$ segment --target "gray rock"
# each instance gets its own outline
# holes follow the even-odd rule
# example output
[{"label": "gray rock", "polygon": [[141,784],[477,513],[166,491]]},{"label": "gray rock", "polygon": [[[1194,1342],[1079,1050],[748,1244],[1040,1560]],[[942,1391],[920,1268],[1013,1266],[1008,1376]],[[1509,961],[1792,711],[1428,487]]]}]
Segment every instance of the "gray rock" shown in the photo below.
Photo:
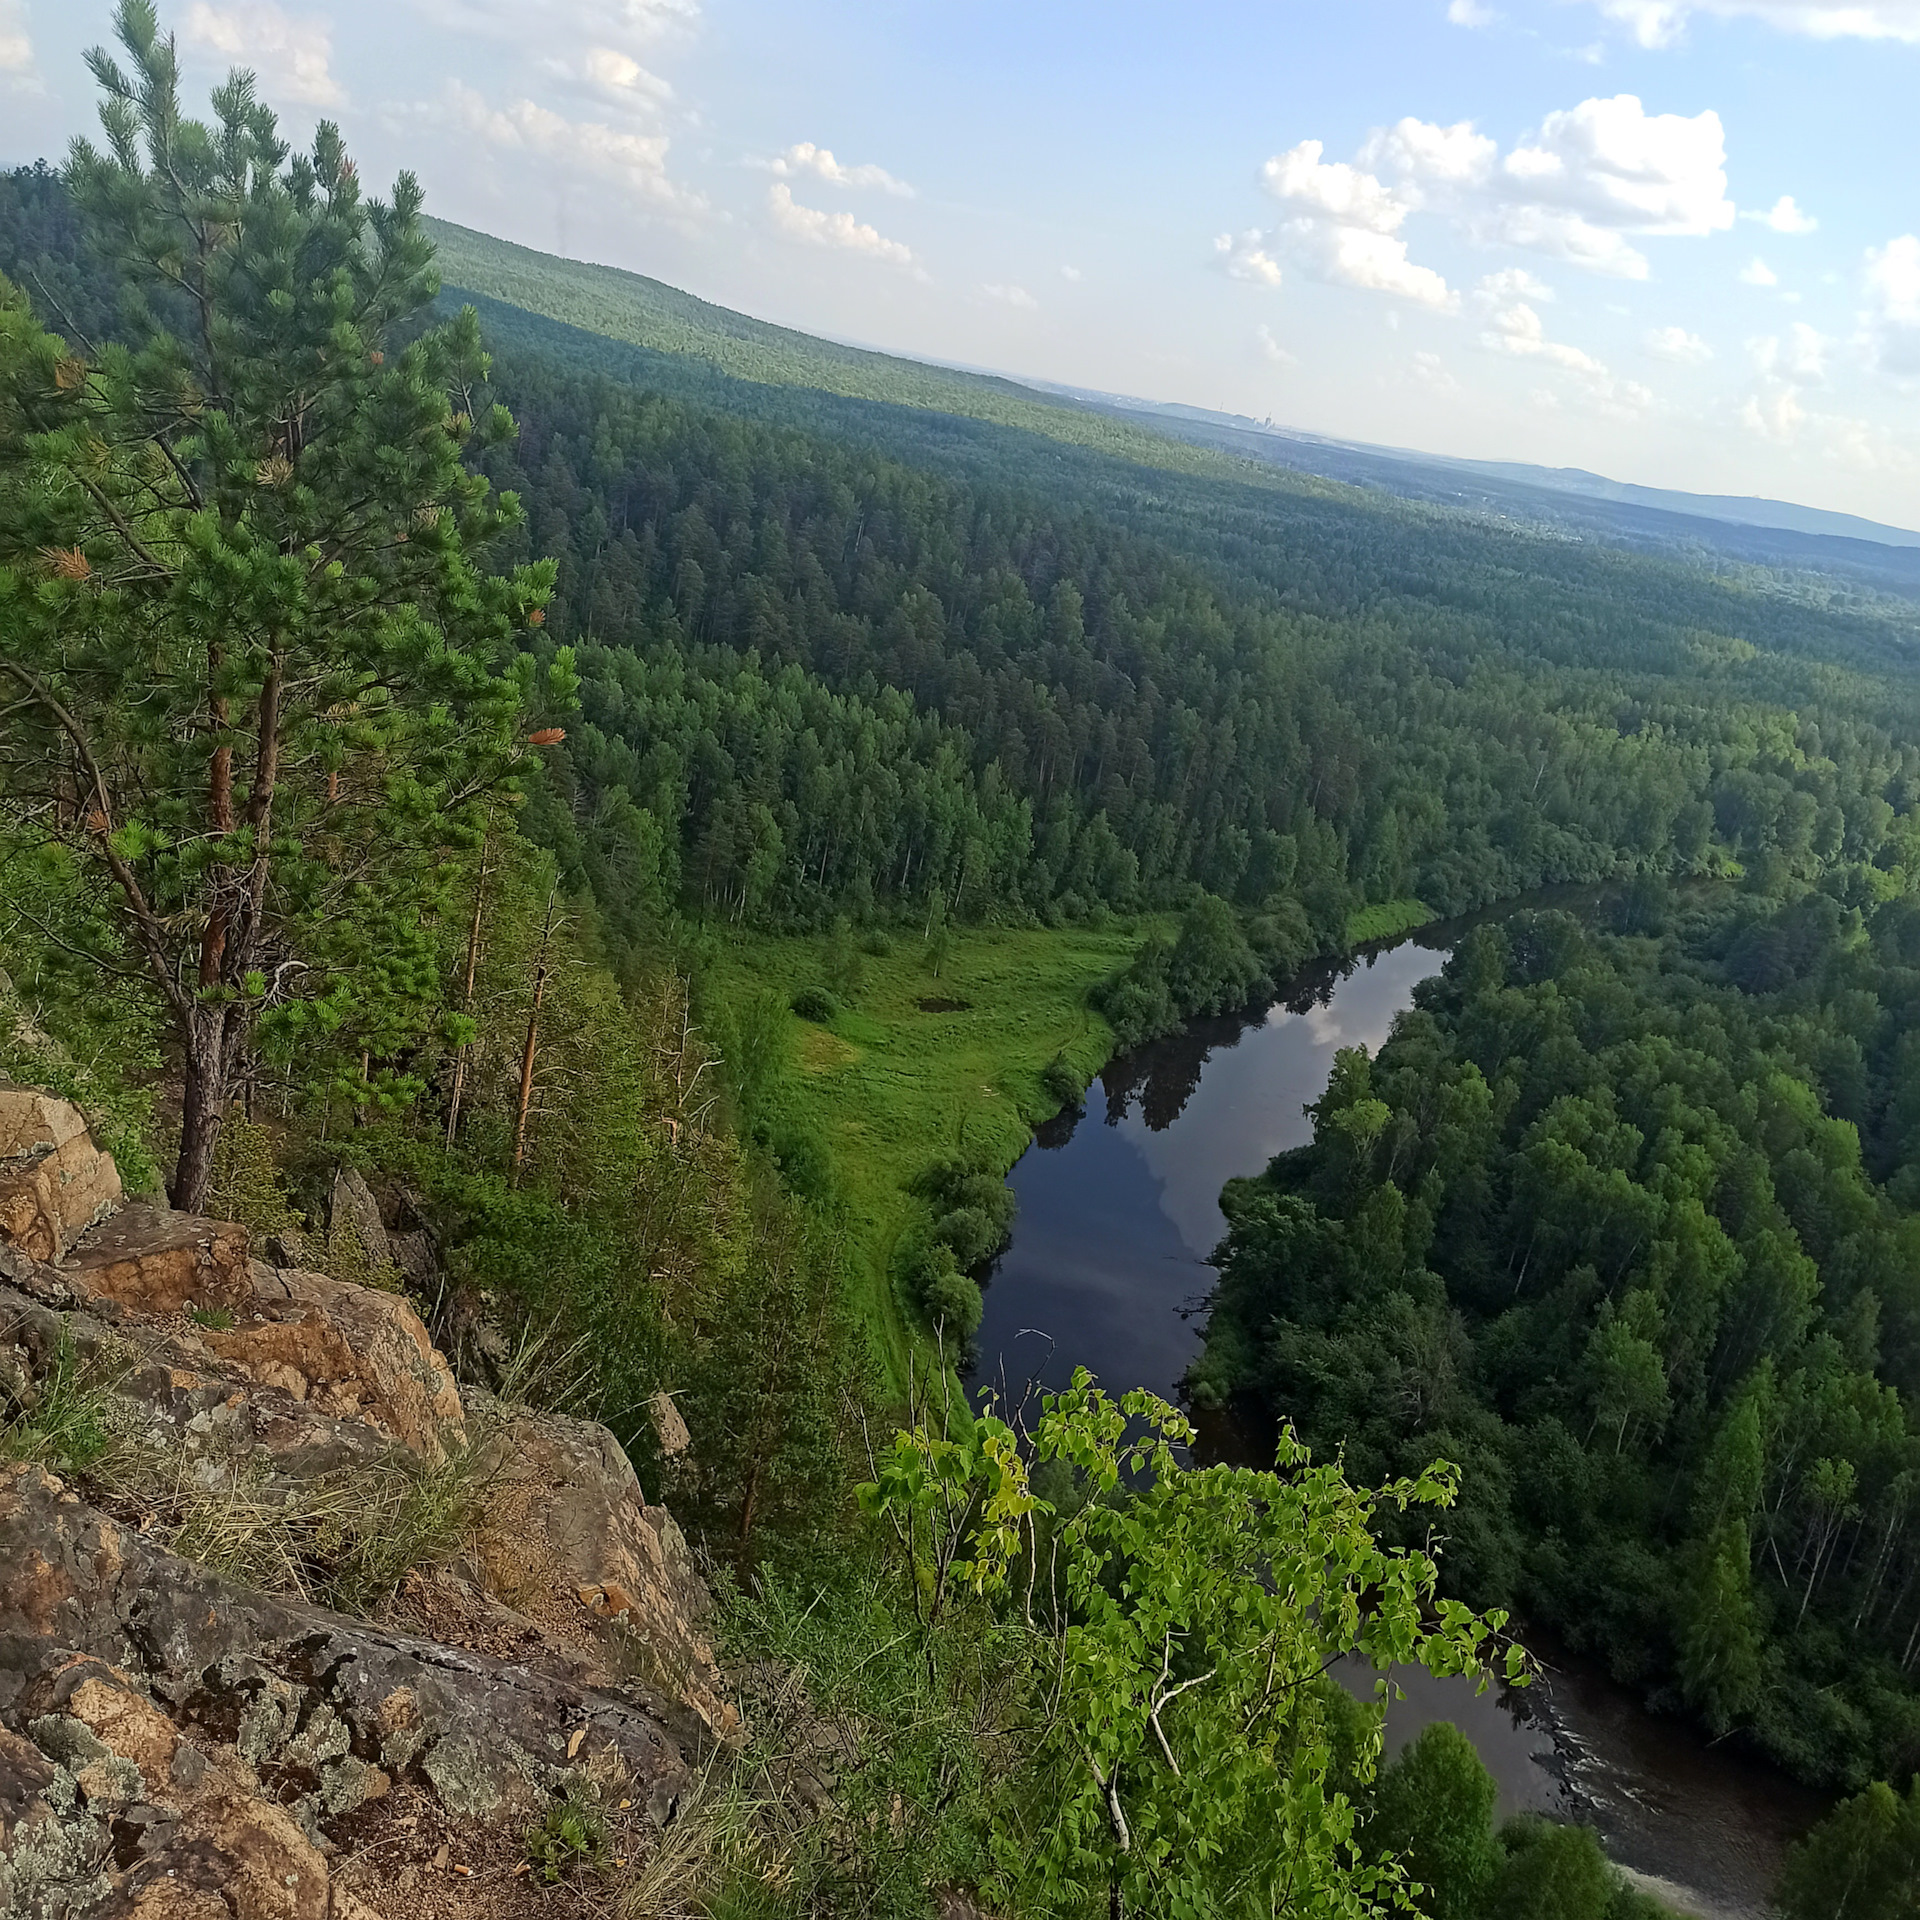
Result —
[{"label": "gray rock", "polygon": [[394,1253],[377,1201],[364,1177],[354,1168],[342,1166],[336,1172],[330,1196],[329,1227],[337,1235],[345,1224],[351,1226],[371,1264],[377,1268],[396,1264]]},{"label": "gray rock", "polygon": [[[258,1593],[169,1555],[72,1494],[40,1468],[0,1469],[0,1725],[30,1738],[39,1721],[60,1719],[59,1682],[90,1659],[150,1693],[173,1724],[237,1744],[245,1761],[304,1769],[328,1791],[327,1769],[349,1759],[431,1786],[457,1816],[491,1820],[531,1819],[570,1776],[569,1743],[584,1728],[573,1759],[615,1755],[633,1782],[633,1795],[666,1816],[685,1784],[701,1734],[694,1720],[672,1728],[624,1696]],[[86,1743],[76,1737],[64,1747],[84,1770]]]}]

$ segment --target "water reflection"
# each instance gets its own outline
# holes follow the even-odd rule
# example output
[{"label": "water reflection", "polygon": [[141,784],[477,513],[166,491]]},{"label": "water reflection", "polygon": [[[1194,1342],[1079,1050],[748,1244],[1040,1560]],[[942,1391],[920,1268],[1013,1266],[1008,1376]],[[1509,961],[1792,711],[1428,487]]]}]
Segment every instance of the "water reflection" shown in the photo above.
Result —
[{"label": "water reflection", "polygon": [[1260,1172],[1274,1155],[1311,1138],[1305,1106],[1324,1091],[1336,1049],[1361,1043],[1377,1051],[1419,981],[1441,970],[1444,950],[1410,943],[1308,978],[1272,1008],[1203,1020],[1112,1063],[1089,1091],[1085,1112],[1049,1121],[1009,1179],[1021,1206],[1012,1245],[994,1266],[986,1290],[977,1379],[1018,1392],[1028,1381],[1059,1388],[1082,1363],[1113,1393],[1141,1385],[1170,1398],[1200,1348],[1201,1306],[1214,1278],[1206,1260],[1225,1232],[1218,1194],[1227,1178]]},{"label": "water reflection", "polygon": [[[1375,1052],[1468,923],[1458,922],[1298,982],[1282,1005],[1202,1022],[1113,1063],[1089,1091],[1085,1112],[1049,1121],[1009,1178],[1021,1204],[1013,1242],[989,1276],[974,1385],[987,1381],[1019,1398],[1029,1382],[1057,1389],[1083,1363],[1115,1394],[1142,1385],[1172,1399],[1198,1350],[1212,1271],[1205,1261],[1224,1233],[1219,1188],[1312,1137],[1304,1107],[1323,1093],[1337,1048],[1359,1044]],[[1470,1683],[1402,1671],[1386,1729],[1393,1749],[1433,1719],[1452,1720],[1471,1736],[1499,1786],[1501,1816],[1524,1810],[1582,1819],[1598,1829],[1612,1857],[1680,1910],[1715,1920],[1760,1920],[1787,1844],[1822,1812],[1820,1799],[1676,1722],[1652,1717],[1635,1698],[1572,1656],[1554,1657],[1548,1681],[1523,1696],[1475,1695]],[[1260,1465],[1259,1427],[1222,1414],[1203,1422],[1199,1452]],[[1590,906],[1596,895],[1569,890],[1536,904]],[[1370,1673],[1348,1679],[1370,1693]]]}]

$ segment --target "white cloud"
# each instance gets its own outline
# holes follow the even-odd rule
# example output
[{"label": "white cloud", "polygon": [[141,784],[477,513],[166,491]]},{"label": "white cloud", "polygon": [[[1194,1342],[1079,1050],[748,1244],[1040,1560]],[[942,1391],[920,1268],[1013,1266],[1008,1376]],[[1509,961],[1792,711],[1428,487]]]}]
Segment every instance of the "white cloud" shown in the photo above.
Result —
[{"label": "white cloud", "polygon": [[1323,143],[1308,139],[1266,161],[1260,176],[1265,189],[1295,214],[1274,236],[1250,232],[1220,250],[1247,263],[1246,278],[1273,247],[1293,252],[1319,276],[1394,294],[1435,308],[1451,308],[1457,301],[1440,273],[1412,262],[1401,231],[1410,214],[1427,211],[1448,218],[1474,243],[1509,245],[1624,278],[1647,278],[1648,261],[1626,236],[1701,237],[1730,228],[1736,216],[1727,194],[1724,129],[1717,113],[1649,115],[1637,97],[1623,94],[1547,114],[1537,130],[1502,156],[1497,142],[1467,122],[1444,126],[1408,117],[1369,136],[1353,163],[1325,160]]},{"label": "white cloud", "polygon": [[412,0],[417,11],[432,24],[455,33],[525,44],[544,50],[581,43],[618,46],[633,51],[692,28],[701,16],[698,0]]},{"label": "white cloud", "polygon": [[1634,414],[1643,411],[1653,398],[1649,390],[1639,383],[1617,379],[1603,362],[1581,348],[1550,338],[1532,300],[1551,294],[1523,270],[1508,270],[1484,277],[1474,290],[1474,302],[1486,320],[1480,342],[1488,350],[1561,368],[1578,378],[1583,396],[1610,414]]},{"label": "white cloud", "polygon": [[1084,276],[1082,271],[1079,267],[1069,264],[1063,264],[1059,270],[1062,278],[1072,283],[1077,283],[1083,280]]},{"label": "white cloud", "polygon": [[1890,241],[1884,248],[1867,250],[1867,285],[1881,318],[1904,326],[1920,326],[1920,238],[1910,233]]},{"label": "white cloud", "polygon": [[1658,48],[1674,45],[1681,39],[1692,14],[1724,18],[1749,17],[1781,30],[1823,39],[1850,38],[1920,42],[1920,0],[1880,0],[1879,4],[1820,4],[1818,0],[1598,0],[1602,13],[1626,26],[1643,47]]},{"label": "white cloud", "polygon": [[1449,0],[1447,19],[1454,25],[1472,29],[1486,28],[1494,24],[1500,17],[1496,11],[1479,0]]},{"label": "white cloud", "polygon": [[808,142],[797,142],[769,164],[769,170],[782,177],[796,178],[806,173],[832,185],[848,189],[876,189],[899,197],[912,198],[915,189],[876,164],[847,166],[838,161],[831,150]]},{"label": "white cloud", "polygon": [[629,54],[611,47],[597,46],[589,49],[576,68],[559,61],[547,63],[550,71],[582,83],[605,100],[633,111],[647,111],[670,102],[674,94],[669,82],[647,69]]},{"label": "white cloud", "polygon": [[1434,352],[1421,350],[1412,355],[1412,366],[1416,379],[1446,397],[1453,397],[1462,392],[1461,384],[1448,369],[1441,356]]},{"label": "white cloud", "polygon": [[1501,270],[1483,277],[1476,287],[1476,298],[1482,306],[1515,300],[1551,302],[1556,298],[1555,290],[1524,268],[1517,267]]},{"label": "white cloud", "polygon": [[1263,358],[1272,364],[1285,367],[1294,367],[1299,364],[1297,357],[1281,345],[1267,324],[1261,323],[1256,329],[1256,336]]},{"label": "white cloud", "polygon": [[1713,358],[1713,349],[1702,337],[1676,325],[1651,329],[1643,338],[1643,348],[1652,357],[1680,365],[1701,365]]},{"label": "white cloud", "polygon": [[789,187],[779,180],[769,188],[768,207],[775,225],[785,234],[804,243],[853,252],[902,269],[915,270],[914,255],[905,244],[888,239],[869,224],[857,221],[849,211],[830,213],[795,202]]},{"label": "white cloud", "polygon": [[1778,274],[1757,254],[1739,273],[1737,277],[1742,284],[1762,288],[1772,288],[1778,286]]},{"label": "white cloud", "polygon": [[1629,278],[1646,277],[1646,261],[1620,238],[1621,234],[1698,238],[1731,227],[1736,212],[1726,193],[1724,129],[1717,113],[1648,115],[1637,96],[1623,94],[1547,114],[1536,137],[1512,150],[1502,162],[1497,237]]},{"label": "white cloud", "polygon": [[1800,402],[1798,390],[1788,385],[1777,385],[1748,396],[1742,404],[1740,418],[1750,431],[1775,444],[1791,444],[1806,418],[1806,411]]},{"label": "white cloud", "polygon": [[1804,236],[1818,229],[1819,221],[1799,207],[1793,195],[1782,195],[1771,208],[1764,211],[1755,210],[1744,213],[1742,217],[1762,223],[1778,234],[1790,236]]},{"label": "white cloud", "polygon": [[1321,158],[1325,146],[1318,140],[1305,140],[1287,152],[1270,158],[1262,167],[1262,183],[1277,200],[1308,209],[1339,224],[1384,233],[1394,233],[1417,202],[1385,186],[1375,175],[1343,162],[1326,163]]},{"label": "white cloud", "polygon": [[1277,289],[1282,284],[1283,274],[1280,265],[1265,248],[1263,234],[1257,229],[1249,229],[1239,235],[1221,234],[1213,241],[1216,258],[1229,277]]},{"label": "white cloud", "polygon": [[33,49],[23,0],[0,0],[0,74],[10,85],[31,86],[37,78]]},{"label": "white cloud", "polygon": [[521,165],[533,161],[561,178],[588,177],[620,189],[632,207],[686,215],[704,209],[703,198],[680,187],[667,173],[668,138],[665,134],[622,131],[594,121],[572,121],[525,97],[497,108],[472,89],[457,81],[449,83],[440,106],[424,110],[427,117],[449,126],[503,158]]},{"label": "white cloud", "polygon": [[330,71],[331,39],[329,27],[320,20],[290,16],[270,0],[234,0],[234,4],[219,7],[206,0],[195,0],[184,17],[183,32],[188,45],[251,69],[259,76],[266,98],[325,108],[340,108],[347,98]]},{"label": "white cloud", "polygon": [[1866,342],[1871,360],[1883,370],[1901,375],[1920,374],[1920,237],[1910,233],[1890,240],[1884,247],[1868,249],[1865,258],[1865,280],[1868,303]]},{"label": "white cloud", "polygon": [[[1458,301],[1441,274],[1410,262],[1408,245],[1395,232],[1417,202],[1410,196],[1388,188],[1374,175],[1349,164],[1322,161],[1323,143],[1309,139],[1266,162],[1261,176],[1268,191],[1285,204],[1305,209],[1275,236],[1319,278],[1365,290],[1382,292],[1441,310],[1451,309]],[[1215,242],[1230,274],[1278,286],[1282,273],[1257,229],[1237,237],[1222,236]]]},{"label": "white cloud", "polygon": [[1343,285],[1386,294],[1440,311],[1453,311],[1459,300],[1440,273],[1411,261],[1406,241],[1371,229],[1310,220],[1290,222],[1285,230],[1297,251],[1319,277]]},{"label": "white cloud", "polygon": [[1827,353],[1833,343],[1808,324],[1795,322],[1784,336],[1770,335],[1749,340],[1747,345],[1755,370],[1764,377],[1790,380],[1797,384],[1818,384],[1825,380]]},{"label": "white cloud", "polygon": [[1035,310],[1039,303],[1030,292],[1016,284],[985,283],[980,290],[989,300],[1019,310]]}]

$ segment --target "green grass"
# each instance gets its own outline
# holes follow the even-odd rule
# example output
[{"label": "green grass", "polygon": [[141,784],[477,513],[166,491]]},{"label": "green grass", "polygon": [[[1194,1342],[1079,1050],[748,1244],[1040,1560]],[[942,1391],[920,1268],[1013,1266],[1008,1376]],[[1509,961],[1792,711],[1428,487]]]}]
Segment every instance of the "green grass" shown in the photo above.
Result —
[{"label": "green grass", "polygon": [[1438,916],[1418,899],[1404,898],[1367,906],[1350,915],[1347,924],[1347,937],[1350,945],[1357,946],[1402,935],[1430,922]]},{"label": "green grass", "polygon": [[[910,1356],[926,1354],[922,1336],[909,1326],[891,1281],[890,1261],[901,1234],[922,1206],[905,1185],[940,1154],[963,1148],[1003,1171],[1027,1148],[1033,1126],[1059,1108],[1040,1076],[1058,1053],[1086,1080],[1112,1052],[1112,1030],[1086,1003],[1087,989],[1131,959],[1140,932],[1070,928],[1057,930],[956,930],[941,977],[931,975],[921,940],[904,936],[889,956],[863,955],[863,984],[829,1027],[791,1019],[787,1102],[825,1139],[851,1210],[857,1239],[855,1307],[870,1328],[892,1392],[904,1396]],[[729,934],[713,980],[723,996],[769,987],[783,999],[821,980],[823,940]],[[928,1012],[921,1001],[965,1002],[964,1008]]]}]

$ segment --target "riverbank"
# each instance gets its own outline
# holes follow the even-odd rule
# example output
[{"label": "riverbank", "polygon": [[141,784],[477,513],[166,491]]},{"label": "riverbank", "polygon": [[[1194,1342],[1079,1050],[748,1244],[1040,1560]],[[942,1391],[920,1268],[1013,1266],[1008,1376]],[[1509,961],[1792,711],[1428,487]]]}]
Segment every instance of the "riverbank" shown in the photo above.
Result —
[{"label": "riverbank", "polygon": [[789,1065],[780,1096],[828,1150],[854,1229],[855,1310],[871,1331],[890,1394],[904,1400],[910,1369],[923,1372],[933,1352],[923,1332],[911,1323],[893,1284],[892,1262],[903,1233],[926,1206],[908,1190],[910,1182],[942,1154],[964,1153],[1001,1179],[1029,1148],[1035,1128],[1060,1110],[1063,1096],[1046,1082],[1047,1070],[1058,1058],[1082,1085],[1098,1074],[1113,1052],[1113,1030],[1088,1003],[1089,988],[1126,965],[1157,921],[1099,927],[951,929],[936,974],[926,940],[906,934],[856,947],[858,984],[836,993],[826,980],[822,938],[729,934],[709,969],[708,988],[736,1009],[757,992],[775,994],[783,1006],[810,987],[833,991],[835,1004],[824,1021],[791,1017],[785,1032]]},{"label": "riverbank", "polygon": [[[1304,971],[1271,1006],[1196,1021],[1107,1063],[1080,1111],[1048,1123],[1010,1178],[1020,1206],[1012,1240],[986,1285],[978,1384],[1059,1387],[1076,1363],[1088,1364],[1115,1394],[1137,1385],[1174,1398],[1194,1357],[1214,1272],[1206,1260],[1225,1228],[1217,1203],[1225,1180],[1260,1172],[1274,1154],[1305,1143],[1313,1129],[1303,1107],[1323,1093],[1336,1051],[1357,1044],[1377,1053],[1421,981],[1440,971],[1455,940],[1489,915],[1471,915]],[[1532,1811],[1593,1826],[1614,1859],[1668,1905],[1706,1920],[1761,1920],[1785,1850],[1824,1809],[1824,1798],[1680,1720],[1649,1713],[1639,1696],[1543,1635],[1529,1636],[1548,1668],[1542,1685],[1513,1701],[1410,1674],[1388,1722],[1394,1746],[1432,1719],[1449,1719],[1466,1731],[1502,1788],[1502,1814]],[[1259,1442],[1224,1410],[1202,1419],[1203,1452],[1258,1465]],[[1598,908],[1604,893],[1569,889],[1506,907]]]}]

